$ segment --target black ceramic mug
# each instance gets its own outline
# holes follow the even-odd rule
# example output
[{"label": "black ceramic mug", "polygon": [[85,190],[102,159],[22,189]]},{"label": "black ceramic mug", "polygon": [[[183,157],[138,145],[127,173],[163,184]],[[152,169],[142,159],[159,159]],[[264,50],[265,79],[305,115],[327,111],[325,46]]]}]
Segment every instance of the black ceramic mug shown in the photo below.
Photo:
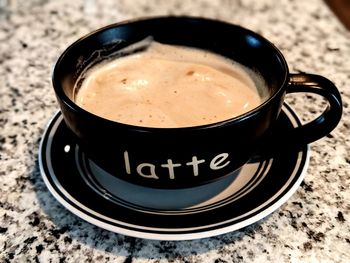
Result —
[{"label": "black ceramic mug", "polygon": [[[327,79],[321,76],[308,74],[290,74],[285,59],[276,47],[263,37],[251,31],[235,25],[209,19],[189,17],[157,17],[128,21],[111,25],[95,31],[72,44],[59,58],[53,72],[53,84],[64,119],[68,127],[76,136],[77,142],[89,159],[105,171],[119,178],[133,183],[155,188],[178,188],[195,186],[216,180],[231,173],[246,163],[261,143],[268,141],[272,144],[276,137],[269,137],[273,125],[278,118],[286,93],[303,92],[319,94],[327,100],[328,105],[324,112],[312,121],[287,133],[279,134],[276,138],[298,144],[307,144],[319,139],[333,130],[339,122],[342,112],[341,97],[336,87]],[[150,36],[156,41],[161,43],[199,48],[213,52],[235,61],[259,73],[266,83],[269,96],[263,103],[254,109],[240,116],[217,123],[193,127],[177,128],[152,128],[133,126],[108,120],[88,112],[76,105],[73,100],[73,89],[80,74],[95,61],[101,60],[129,45],[140,41]]]}]

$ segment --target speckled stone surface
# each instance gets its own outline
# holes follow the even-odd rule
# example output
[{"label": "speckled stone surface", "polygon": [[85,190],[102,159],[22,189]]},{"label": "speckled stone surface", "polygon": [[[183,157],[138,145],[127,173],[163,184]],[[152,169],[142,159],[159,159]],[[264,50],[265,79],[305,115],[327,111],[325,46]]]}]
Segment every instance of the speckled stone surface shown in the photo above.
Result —
[{"label": "speckled stone surface", "polygon": [[[348,262],[350,258],[350,156],[350,108],[350,35],[321,0],[299,1],[286,0],[194,1],[159,1],[149,0],[127,1],[93,1],[0,0],[0,262],[205,262]],[[317,73],[326,76],[336,83],[343,96],[344,114],[341,123],[330,135],[312,144],[310,165],[304,181],[295,194],[280,208],[269,217],[241,230],[215,237],[191,241],[171,242],[151,241],[128,237],[106,231],[83,221],[60,205],[48,191],[40,175],[38,164],[38,151],[40,138],[49,119],[58,108],[51,84],[51,69],[56,59],[66,46],[81,36],[102,26],[128,18],[161,14],[180,14],[197,15],[220,19],[242,25],[260,33],[272,41],[284,53],[292,72],[300,71]],[[325,104],[318,98],[292,95],[287,99],[304,121],[311,116],[305,112],[319,112]]]}]

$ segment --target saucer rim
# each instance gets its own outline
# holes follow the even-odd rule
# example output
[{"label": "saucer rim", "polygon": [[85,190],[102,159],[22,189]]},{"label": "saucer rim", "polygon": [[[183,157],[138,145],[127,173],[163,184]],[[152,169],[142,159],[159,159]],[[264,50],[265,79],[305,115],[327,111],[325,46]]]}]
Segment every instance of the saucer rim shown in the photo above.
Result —
[{"label": "saucer rim", "polygon": [[[49,131],[52,129],[52,125],[61,113],[59,109],[50,119],[45,128],[40,143],[38,156],[40,172],[44,182],[49,191],[60,204],[68,210],[80,218],[92,224],[112,232],[129,236],[140,238],[167,241],[172,241],[191,240],[210,237],[228,233],[248,226],[266,217],[271,214],[284,204],[296,191],[299,187],[306,174],[309,165],[310,155],[310,145],[305,145],[299,152],[303,152],[305,160],[302,168],[295,163],[295,168],[301,169],[293,185],[287,184],[288,180],[286,180],[286,188],[288,189],[279,199],[259,212],[239,222],[235,222],[230,225],[208,230],[185,233],[181,232],[177,233],[167,233],[144,231],[133,229],[129,229],[126,227],[117,226],[95,218],[87,211],[82,209],[80,210],[66,200],[67,198],[56,191],[48,178],[51,175],[47,175],[45,171],[43,158],[42,154],[43,150],[47,145],[44,143]],[[286,110],[294,117],[296,122],[300,125],[300,120],[298,116],[288,104],[284,103],[283,108],[286,107]],[[123,225],[127,226],[127,222],[123,222]],[[290,116],[286,114],[289,120],[290,120]],[[273,198],[273,195],[269,198],[269,199]],[[62,185],[60,186],[65,190]],[[278,193],[277,191],[274,195]],[[258,209],[259,206],[255,208]]]}]

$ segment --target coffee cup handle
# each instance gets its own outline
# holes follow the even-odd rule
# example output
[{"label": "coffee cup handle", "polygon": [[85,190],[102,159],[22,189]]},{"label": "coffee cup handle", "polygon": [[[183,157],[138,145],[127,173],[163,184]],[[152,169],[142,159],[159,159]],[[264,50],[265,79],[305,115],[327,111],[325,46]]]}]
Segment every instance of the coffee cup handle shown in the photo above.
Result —
[{"label": "coffee cup handle", "polygon": [[298,73],[294,74],[290,74],[290,80],[286,92],[289,93],[312,93],[317,94],[323,97],[327,100],[328,104],[324,111],[316,118],[309,122],[293,129],[292,129],[288,135],[291,141],[302,144],[307,144],[315,141],[329,134],[337,125],[341,119],[342,111],[342,105],[341,96],[335,85],[329,80],[323,76],[303,73]]}]

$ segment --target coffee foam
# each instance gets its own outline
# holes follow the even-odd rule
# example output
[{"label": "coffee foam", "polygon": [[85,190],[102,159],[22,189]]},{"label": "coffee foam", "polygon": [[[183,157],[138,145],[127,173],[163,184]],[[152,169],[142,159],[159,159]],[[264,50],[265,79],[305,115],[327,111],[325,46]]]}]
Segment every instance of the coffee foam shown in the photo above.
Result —
[{"label": "coffee foam", "polygon": [[[229,119],[242,114],[258,106],[263,100],[265,89],[257,90],[263,82],[261,78],[251,70],[221,56],[205,51],[192,48],[161,44],[147,39],[114,54],[113,59],[107,60],[87,70],[82,76],[81,86],[76,94],[75,102],[84,109],[102,117],[123,123],[140,126],[153,127],[182,127],[195,126],[213,123]],[[123,57],[119,54],[131,54]],[[135,53],[134,50],[141,51]]]}]

